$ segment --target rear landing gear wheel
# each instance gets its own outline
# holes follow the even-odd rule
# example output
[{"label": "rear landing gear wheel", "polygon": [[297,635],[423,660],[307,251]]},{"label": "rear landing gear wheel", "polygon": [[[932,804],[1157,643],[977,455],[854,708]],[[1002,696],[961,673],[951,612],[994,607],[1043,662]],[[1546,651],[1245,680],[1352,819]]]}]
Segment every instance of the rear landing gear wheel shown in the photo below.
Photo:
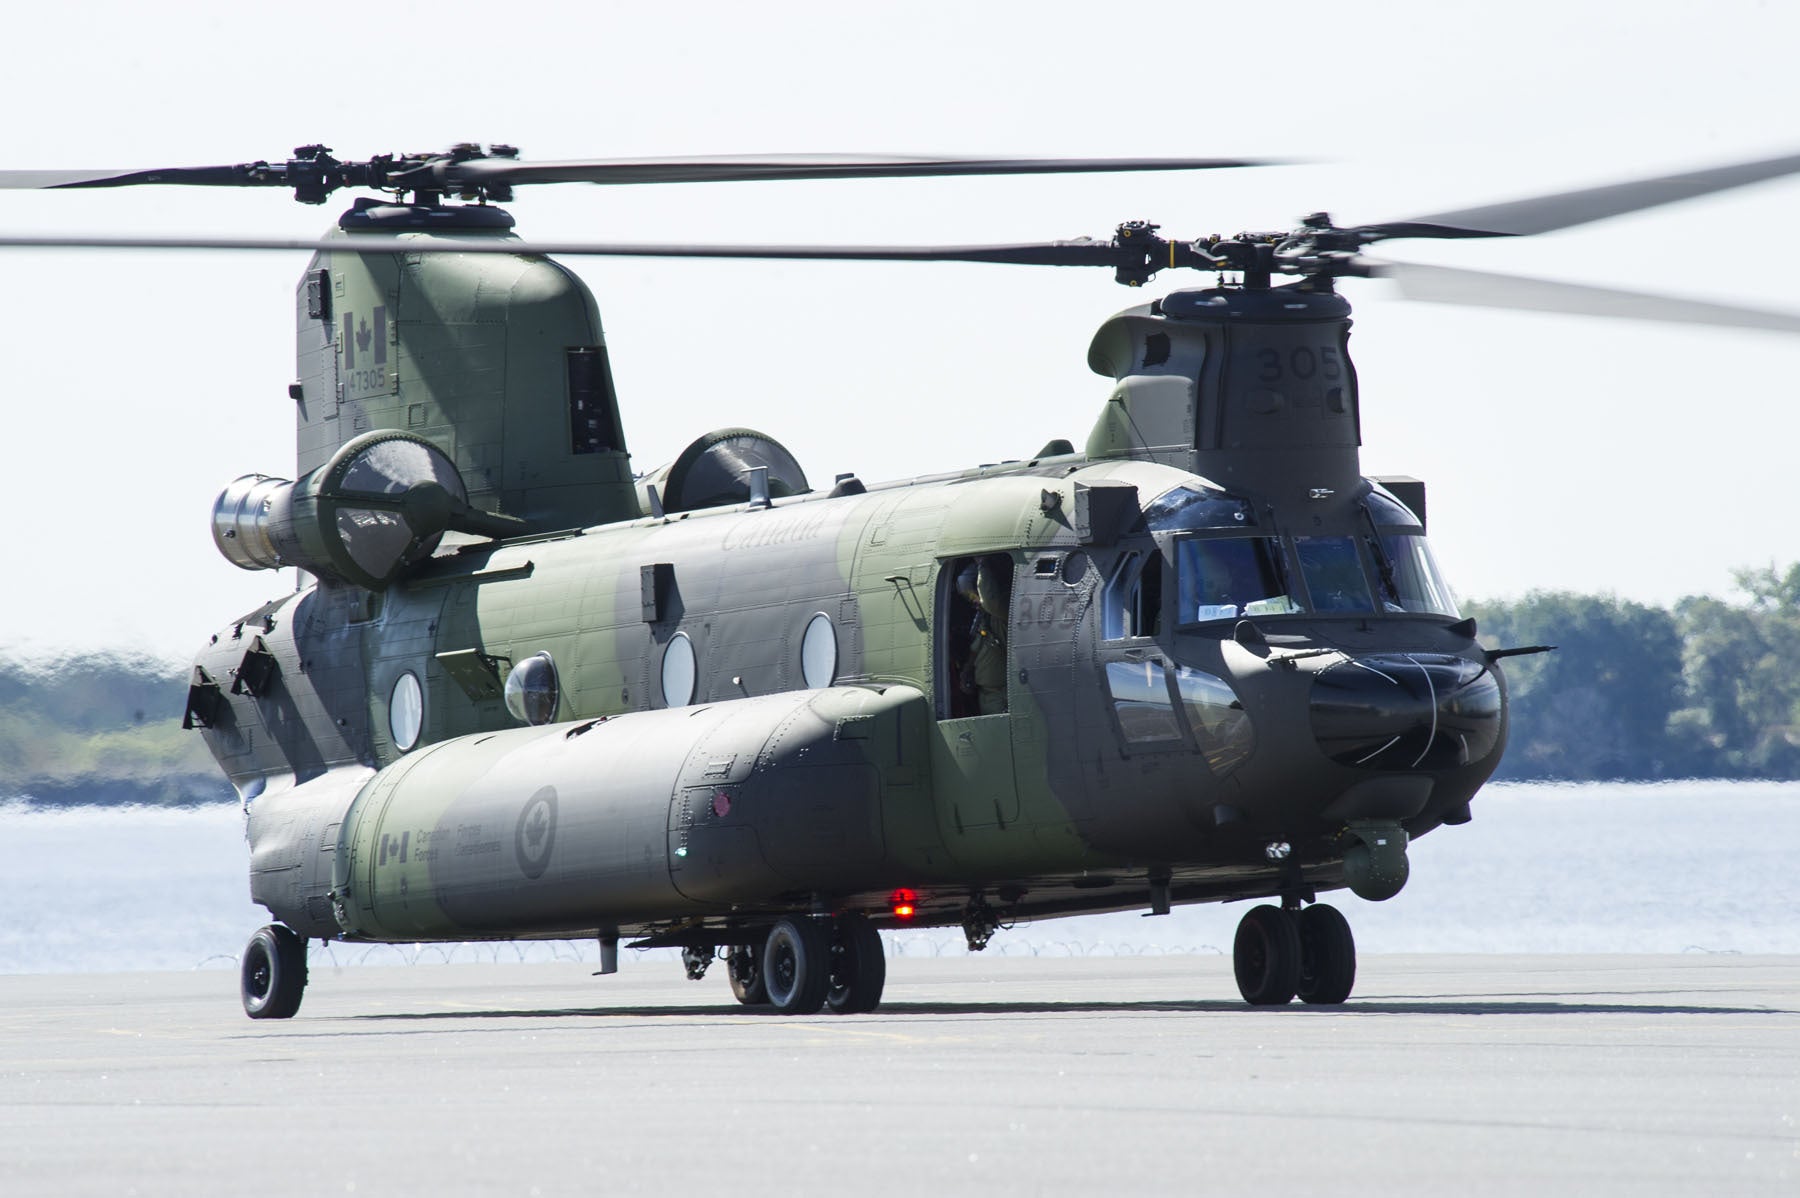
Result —
[{"label": "rear landing gear wheel", "polygon": [[737,946],[730,949],[726,959],[729,982],[733,994],[740,1003],[751,1006],[764,1005],[769,1001],[763,978],[760,952],[754,946]]},{"label": "rear landing gear wheel", "polygon": [[826,998],[830,1010],[838,1014],[864,1013],[873,1010],[879,1003],[885,981],[885,954],[879,933],[864,916],[851,914],[834,920],[831,954],[830,982]]},{"label": "rear landing gear wheel", "polygon": [[831,950],[829,925],[821,920],[803,916],[783,918],[771,929],[762,954],[762,973],[768,1000],[781,1014],[809,1014],[817,1012],[824,1005],[831,978]]},{"label": "rear landing gear wheel", "polygon": [[1353,987],[1356,973],[1356,959],[1353,935],[1346,919],[1338,910],[1328,905],[1316,904],[1298,913],[1296,921],[1300,942],[1300,972],[1297,990],[1298,998],[1309,1004],[1341,1004],[1348,998]]},{"label": "rear landing gear wheel", "polygon": [[243,954],[240,970],[240,988],[244,1011],[252,1019],[284,1019],[292,1017],[300,1007],[307,979],[305,941],[292,930],[280,925],[268,925],[259,930],[250,940]]},{"label": "rear landing gear wheel", "polygon": [[1234,941],[1234,971],[1242,997],[1252,1005],[1283,1005],[1294,999],[1300,981],[1301,949],[1296,920],[1279,907],[1265,904],[1251,909],[1240,922]]}]

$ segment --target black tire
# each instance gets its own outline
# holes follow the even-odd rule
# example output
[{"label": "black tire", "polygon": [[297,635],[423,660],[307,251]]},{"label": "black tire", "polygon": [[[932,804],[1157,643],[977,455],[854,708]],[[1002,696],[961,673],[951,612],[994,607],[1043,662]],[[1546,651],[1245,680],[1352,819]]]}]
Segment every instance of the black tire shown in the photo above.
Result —
[{"label": "black tire", "polygon": [[762,972],[760,951],[755,946],[737,946],[730,949],[726,959],[728,979],[733,994],[740,1003],[751,1006],[765,1005],[768,1001],[767,991]]},{"label": "black tire", "polygon": [[1264,904],[1251,909],[1240,922],[1234,941],[1234,971],[1242,997],[1253,1006],[1288,1004],[1295,996],[1300,979],[1301,953],[1297,921],[1280,907]]},{"label": "black tire", "polygon": [[1301,949],[1301,965],[1297,993],[1301,1000],[1310,1004],[1334,1005],[1343,1003],[1350,995],[1356,976],[1356,955],[1353,934],[1345,917],[1336,908],[1323,904],[1316,904],[1299,913],[1297,924]]},{"label": "black tire", "polygon": [[815,1014],[824,1004],[829,986],[831,953],[829,925],[821,920],[803,916],[784,918],[771,929],[762,954],[762,973],[768,1000],[780,1014]]},{"label": "black tire", "polygon": [[832,1012],[839,1014],[865,1013],[874,1010],[880,1001],[885,982],[885,952],[879,933],[866,917],[852,914],[840,917],[834,922],[831,956],[831,974],[825,1002]]},{"label": "black tire", "polygon": [[240,969],[240,990],[245,1013],[253,1019],[290,1019],[300,1008],[307,980],[306,941],[284,925],[267,925],[254,934],[243,953]]}]

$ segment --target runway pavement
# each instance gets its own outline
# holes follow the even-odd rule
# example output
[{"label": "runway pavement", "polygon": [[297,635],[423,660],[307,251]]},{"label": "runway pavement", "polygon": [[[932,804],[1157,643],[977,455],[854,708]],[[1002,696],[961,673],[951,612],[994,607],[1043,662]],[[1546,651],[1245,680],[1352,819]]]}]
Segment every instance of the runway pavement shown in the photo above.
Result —
[{"label": "runway pavement", "polygon": [[893,958],[884,1007],[870,1016],[785,1018],[736,1006],[718,967],[700,984],[684,982],[676,965],[635,962],[608,978],[577,964],[315,968],[302,1012],[287,1024],[246,1020],[230,973],[0,976],[0,1194],[728,1194],[732,1195],[1119,1194],[1795,1195],[1800,1192],[1800,957],[1673,956],[1376,956],[1363,959],[1356,996],[1342,1008],[1251,1009],[1238,1002],[1226,958]]}]

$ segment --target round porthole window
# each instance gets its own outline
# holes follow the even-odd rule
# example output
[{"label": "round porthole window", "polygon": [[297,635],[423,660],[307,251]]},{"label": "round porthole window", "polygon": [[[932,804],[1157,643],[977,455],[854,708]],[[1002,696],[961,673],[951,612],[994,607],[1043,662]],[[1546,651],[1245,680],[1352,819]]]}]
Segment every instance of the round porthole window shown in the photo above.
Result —
[{"label": "round porthole window", "polygon": [[693,700],[697,675],[696,655],[691,642],[686,633],[677,633],[666,646],[662,662],[661,681],[664,705],[671,708],[687,706]]},{"label": "round porthole window", "polygon": [[510,671],[505,684],[505,703],[509,712],[520,722],[535,726],[549,723],[556,717],[560,693],[558,672],[549,652],[540,652],[520,662]]},{"label": "round porthole window", "polygon": [[389,712],[390,730],[395,747],[402,752],[409,750],[417,743],[422,728],[423,702],[422,690],[416,676],[410,672],[405,672],[397,680],[390,695]]},{"label": "round porthole window", "polygon": [[836,677],[838,649],[834,627],[828,615],[819,612],[813,616],[806,627],[801,648],[801,664],[803,680],[807,688],[816,689],[830,686]]}]

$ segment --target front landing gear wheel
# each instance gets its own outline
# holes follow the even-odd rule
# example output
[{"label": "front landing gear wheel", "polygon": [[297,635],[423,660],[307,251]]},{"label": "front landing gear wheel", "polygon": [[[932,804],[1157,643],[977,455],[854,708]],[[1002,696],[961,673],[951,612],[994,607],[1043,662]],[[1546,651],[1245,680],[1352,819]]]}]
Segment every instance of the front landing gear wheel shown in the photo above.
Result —
[{"label": "front landing gear wheel", "polygon": [[783,918],[771,929],[762,954],[762,972],[768,1000],[781,1014],[809,1014],[817,1012],[824,1005],[831,978],[831,950],[829,926],[824,921],[803,916]]},{"label": "front landing gear wheel", "polygon": [[769,1001],[763,978],[760,953],[754,946],[738,946],[730,949],[726,959],[729,982],[733,994],[740,1003],[751,1006],[764,1005]]},{"label": "front landing gear wheel", "polygon": [[1294,999],[1300,981],[1301,965],[1301,946],[1295,919],[1279,907],[1265,904],[1251,909],[1240,922],[1234,941],[1234,971],[1242,997],[1252,1005],[1283,1005]]},{"label": "front landing gear wheel", "polygon": [[284,1019],[292,1017],[300,1007],[307,978],[305,940],[285,926],[270,925],[262,928],[251,938],[243,954],[240,971],[240,990],[245,1013],[253,1019]]},{"label": "front landing gear wheel", "polygon": [[844,915],[834,922],[832,942],[830,980],[826,1000],[831,1011],[838,1014],[865,1013],[874,1009],[880,1001],[885,981],[885,953],[879,933],[867,919],[860,915]]},{"label": "front landing gear wheel", "polygon": [[1353,935],[1346,919],[1337,909],[1327,905],[1316,904],[1298,913],[1296,920],[1301,948],[1301,963],[1297,994],[1305,1003],[1334,1005],[1343,1003],[1349,996],[1354,984],[1356,969],[1356,959]]}]

